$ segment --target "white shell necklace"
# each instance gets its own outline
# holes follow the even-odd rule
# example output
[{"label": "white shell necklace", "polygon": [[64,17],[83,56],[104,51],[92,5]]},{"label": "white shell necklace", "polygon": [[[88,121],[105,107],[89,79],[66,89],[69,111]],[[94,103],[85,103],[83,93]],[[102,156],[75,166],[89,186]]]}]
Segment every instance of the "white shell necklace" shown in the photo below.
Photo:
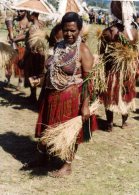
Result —
[{"label": "white shell necklace", "polygon": [[[79,63],[79,55],[80,51],[81,37],[79,36],[77,40],[74,44],[70,45],[65,43],[64,41],[60,42],[58,46],[55,50],[54,56],[49,65],[50,65],[50,79],[51,83],[55,89],[60,90],[64,90],[69,84],[70,83],[74,82],[75,78],[75,75],[77,71]],[[72,62],[75,63],[75,68],[72,76],[65,77],[67,78],[67,82],[62,84],[60,80],[60,86],[59,86],[58,82],[55,81],[55,76],[58,69],[64,66],[71,64]],[[69,51],[75,48],[76,48],[76,51],[74,56],[66,62],[60,63],[64,56],[68,55]]]}]

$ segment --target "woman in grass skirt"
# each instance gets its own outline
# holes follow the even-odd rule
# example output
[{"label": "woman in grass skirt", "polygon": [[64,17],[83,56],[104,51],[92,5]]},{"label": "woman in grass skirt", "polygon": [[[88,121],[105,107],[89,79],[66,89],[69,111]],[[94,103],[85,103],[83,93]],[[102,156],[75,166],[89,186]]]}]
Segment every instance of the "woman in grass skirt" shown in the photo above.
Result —
[{"label": "woman in grass skirt", "polygon": [[[80,36],[80,32],[82,28],[82,19],[77,13],[73,12],[69,12],[65,14],[61,22],[64,40],[63,40],[56,44],[53,55],[47,60],[46,65],[47,71],[42,89],[39,100],[40,103],[38,120],[37,122],[35,135],[40,138],[44,130],[49,126],[55,125],[69,120],[77,116],[82,115],[82,118],[84,125],[85,123],[90,124],[85,126],[80,132],[77,142],[78,147],[78,143],[90,138],[91,131],[97,129],[97,124],[96,119],[94,114],[92,118],[92,123],[87,123],[90,116],[89,106],[90,104],[90,96],[93,90],[93,87],[89,80],[84,89],[84,92],[82,92],[83,83],[83,79],[88,76],[92,69],[93,62],[93,58],[88,48],[82,41]],[[52,172],[52,176],[56,177],[60,177],[71,173],[71,165],[74,155],[71,155],[66,161],[62,162],[62,164],[58,171]]]},{"label": "woman in grass skirt", "polygon": [[136,29],[133,24],[134,20],[135,12],[134,7],[132,1],[117,1],[111,1],[111,11],[115,18],[113,25],[103,30],[101,38],[101,44],[100,53],[103,54],[104,59],[105,63],[105,72],[106,76],[107,90],[102,96],[103,101],[106,109],[107,125],[107,130],[112,132],[113,124],[113,112],[120,113],[122,116],[122,128],[125,128],[127,125],[128,114],[129,110],[135,110],[135,98],[136,94],[135,89],[136,79],[136,75],[138,68],[138,64],[137,60],[138,56],[137,46],[138,34]]}]

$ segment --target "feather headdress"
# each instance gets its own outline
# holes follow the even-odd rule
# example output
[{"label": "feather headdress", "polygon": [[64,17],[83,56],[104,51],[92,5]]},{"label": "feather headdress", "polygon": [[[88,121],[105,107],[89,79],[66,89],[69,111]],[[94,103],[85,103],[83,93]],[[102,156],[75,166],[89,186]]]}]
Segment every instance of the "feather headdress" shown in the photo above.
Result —
[{"label": "feather headdress", "polygon": [[[128,35],[130,40],[133,40],[133,37],[131,31],[132,26],[131,25],[134,20],[133,17],[135,14],[136,16],[136,12],[134,4],[132,0],[112,0],[111,4],[115,2],[120,2],[121,4],[122,17],[121,19],[118,17],[117,16],[118,12],[116,15],[112,9],[111,10],[112,14],[116,20],[117,19],[120,20],[123,24]],[[117,5],[118,7],[118,4]]]}]

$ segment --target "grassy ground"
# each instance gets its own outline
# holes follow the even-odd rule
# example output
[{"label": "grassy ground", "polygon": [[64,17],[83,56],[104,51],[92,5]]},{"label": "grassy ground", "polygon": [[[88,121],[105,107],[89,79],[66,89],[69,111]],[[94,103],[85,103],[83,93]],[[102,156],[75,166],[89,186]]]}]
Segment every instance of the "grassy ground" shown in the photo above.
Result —
[{"label": "grassy ground", "polygon": [[[100,126],[100,130],[94,132],[92,139],[89,143],[81,144],[78,151],[75,159],[73,163],[73,173],[68,177],[56,179],[48,176],[45,168],[36,168],[25,171],[21,170],[22,165],[35,157],[36,149],[36,141],[34,138],[34,129],[37,117],[37,112],[33,105],[28,104],[25,97],[29,95],[29,90],[23,88],[22,91],[16,91],[15,87],[17,84],[17,79],[12,77],[11,83],[12,83],[11,87],[4,87],[4,73],[1,69],[0,76],[0,157],[0,191],[2,195],[56,195],[139,195],[139,134],[138,130],[139,124],[139,92],[137,98],[137,111],[130,114],[129,118],[130,128],[125,129],[121,129],[121,115],[115,115],[114,118],[115,126],[113,132],[109,133],[104,131],[105,121],[105,115],[103,106],[100,107],[97,114]],[[95,37],[93,34],[94,46],[93,51],[95,51],[97,42]]]}]

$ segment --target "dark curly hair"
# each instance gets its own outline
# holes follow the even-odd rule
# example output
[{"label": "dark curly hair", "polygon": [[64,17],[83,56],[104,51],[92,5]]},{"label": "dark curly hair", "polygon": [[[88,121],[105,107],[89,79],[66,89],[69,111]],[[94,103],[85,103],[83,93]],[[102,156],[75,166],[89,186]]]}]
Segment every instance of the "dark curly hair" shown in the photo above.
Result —
[{"label": "dark curly hair", "polygon": [[75,12],[67,12],[63,17],[61,23],[62,30],[63,28],[65,23],[70,22],[76,22],[77,24],[78,30],[81,30],[83,25],[83,21],[81,17],[82,16],[80,16]]},{"label": "dark curly hair", "polygon": [[49,42],[49,46],[51,47],[55,46],[56,42],[55,36],[61,29],[62,31],[61,25],[59,22],[56,26],[55,25],[51,31],[50,36],[48,40]]}]

